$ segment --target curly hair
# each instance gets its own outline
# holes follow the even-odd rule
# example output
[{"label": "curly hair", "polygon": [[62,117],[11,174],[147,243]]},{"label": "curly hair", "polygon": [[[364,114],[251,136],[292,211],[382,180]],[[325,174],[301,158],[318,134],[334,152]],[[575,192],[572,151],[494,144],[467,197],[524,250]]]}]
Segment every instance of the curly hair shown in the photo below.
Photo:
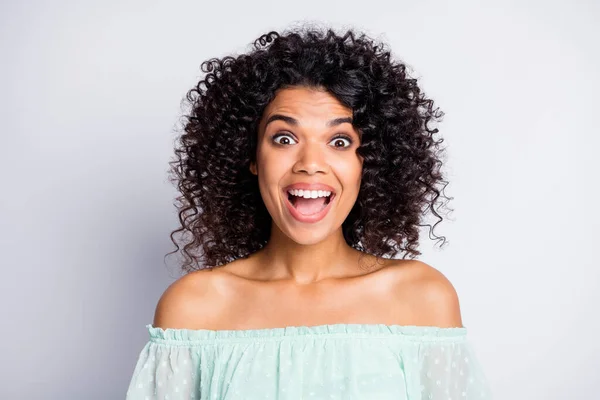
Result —
[{"label": "curly hair", "polygon": [[[362,180],[357,200],[342,226],[344,240],[353,248],[380,257],[392,257],[404,251],[404,258],[418,257],[419,227],[430,226],[430,238],[445,242],[445,237],[433,234],[434,228],[443,220],[438,209],[450,200],[443,192],[448,183],[441,172],[443,149],[440,145],[444,139],[433,138],[439,129],[428,126],[445,115],[423,94],[416,81],[408,75],[405,64],[393,60],[387,46],[351,29],[339,36],[331,29],[299,28],[280,34],[274,31],[260,36],[247,54],[209,59],[200,65],[205,76],[185,96],[190,111],[183,117],[184,131],[175,144],[175,157],[170,163],[171,181],[176,182],[181,195],[175,199],[181,226],[169,235],[176,248],[169,255],[181,250],[184,257],[182,269],[186,271],[221,265],[246,256],[264,247],[270,236],[271,218],[261,198],[257,177],[250,172],[249,165],[256,160],[258,126],[264,110],[279,89],[296,86],[324,89],[352,111],[352,124],[361,134],[361,142],[356,153],[363,157]],[[437,219],[434,225],[422,225],[423,218],[429,210]],[[179,232],[183,238],[183,248],[174,238]]]}]

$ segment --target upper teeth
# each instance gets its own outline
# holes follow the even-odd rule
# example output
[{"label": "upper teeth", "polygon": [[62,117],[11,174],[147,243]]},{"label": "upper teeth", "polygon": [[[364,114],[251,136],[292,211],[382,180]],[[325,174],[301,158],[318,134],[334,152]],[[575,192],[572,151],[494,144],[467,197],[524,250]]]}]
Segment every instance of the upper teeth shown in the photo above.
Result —
[{"label": "upper teeth", "polygon": [[331,195],[331,191],[313,190],[288,190],[288,193],[294,196],[302,197],[306,198],[310,198],[327,197]]}]

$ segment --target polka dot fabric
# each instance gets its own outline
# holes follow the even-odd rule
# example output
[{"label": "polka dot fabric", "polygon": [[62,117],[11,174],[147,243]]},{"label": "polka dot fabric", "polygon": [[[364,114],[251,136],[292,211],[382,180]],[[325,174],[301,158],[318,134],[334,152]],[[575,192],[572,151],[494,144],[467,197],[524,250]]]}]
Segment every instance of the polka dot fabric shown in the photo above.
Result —
[{"label": "polka dot fabric", "polygon": [[307,327],[293,327],[246,330],[216,330],[161,329],[147,325],[150,337],[140,354],[127,393],[126,400],[184,399],[221,400],[225,399],[270,400],[326,399],[411,400],[477,400],[492,399],[489,387],[483,372],[467,339],[465,327],[453,328],[368,324],[336,324]]}]

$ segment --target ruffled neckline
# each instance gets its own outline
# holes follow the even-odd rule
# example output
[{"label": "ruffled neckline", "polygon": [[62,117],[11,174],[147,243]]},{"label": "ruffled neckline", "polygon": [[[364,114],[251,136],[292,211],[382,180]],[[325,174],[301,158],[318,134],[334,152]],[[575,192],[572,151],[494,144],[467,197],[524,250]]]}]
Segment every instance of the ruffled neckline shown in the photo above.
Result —
[{"label": "ruffled neckline", "polygon": [[430,326],[340,323],[311,326],[291,326],[271,328],[229,330],[183,329],[153,327],[151,323],[146,325],[151,340],[155,342],[180,342],[184,343],[197,342],[215,342],[277,340],[293,338],[303,339],[334,337],[371,338],[383,338],[415,341],[452,341],[465,339],[467,332],[467,327],[444,327]]}]

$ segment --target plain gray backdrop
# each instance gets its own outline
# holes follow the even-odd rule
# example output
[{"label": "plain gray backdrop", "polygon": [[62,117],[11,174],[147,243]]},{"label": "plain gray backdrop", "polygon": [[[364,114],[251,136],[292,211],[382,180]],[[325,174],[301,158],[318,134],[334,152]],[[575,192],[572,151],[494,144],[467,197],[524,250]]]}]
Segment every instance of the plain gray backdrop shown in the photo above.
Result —
[{"label": "plain gray backdrop", "polygon": [[2,1],[0,8],[0,171],[3,189],[0,204],[1,298],[0,399],[123,399],[160,293],[179,275],[174,257],[166,267],[162,257],[173,249],[168,234],[179,225],[172,202],[177,193],[166,177],[181,114],[181,99],[200,77],[199,64],[208,58],[243,53],[258,35],[310,20],[338,28],[354,27],[390,44],[394,57],[407,63],[425,91],[447,115],[439,127],[448,147],[449,194],[455,213],[435,230],[450,240],[441,251],[423,232],[421,259],[443,272],[458,290],[464,322],[497,399],[596,399],[600,374],[598,236],[598,127],[600,8],[598,1],[372,1],[233,2],[104,0],[94,2],[58,1]]}]

